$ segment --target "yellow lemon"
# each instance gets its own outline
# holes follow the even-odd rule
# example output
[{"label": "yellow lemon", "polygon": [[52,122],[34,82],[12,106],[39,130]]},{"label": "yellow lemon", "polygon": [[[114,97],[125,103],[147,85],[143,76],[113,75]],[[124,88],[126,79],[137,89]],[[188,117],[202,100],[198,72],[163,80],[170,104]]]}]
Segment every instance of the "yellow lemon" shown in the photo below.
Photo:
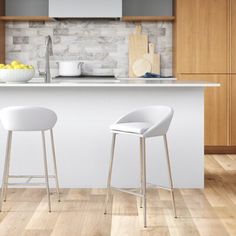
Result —
[{"label": "yellow lemon", "polygon": [[11,65],[15,66],[16,65],[21,64],[21,62],[16,60],[13,60],[11,63]]},{"label": "yellow lemon", "polygon": [[14,65],[13,68],[16,69],[20,69],[22,68],[18,65]]},{"label": "yellow lemon", "polygon": [[25,65],[23,64],[19,64],[20,69],[24,69]]}]

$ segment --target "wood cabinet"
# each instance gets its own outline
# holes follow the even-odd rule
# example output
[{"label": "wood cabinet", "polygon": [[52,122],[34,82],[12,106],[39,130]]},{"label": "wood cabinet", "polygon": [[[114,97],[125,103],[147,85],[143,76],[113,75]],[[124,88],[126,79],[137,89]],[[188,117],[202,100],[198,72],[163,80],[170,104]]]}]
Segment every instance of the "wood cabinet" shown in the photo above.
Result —
[{"label": "wood cabinet", "polygon": [[[230,8],[231,8],[230,20],[231,22],[231,42],[230,40],[231,48],[231,72],[236,74],[236,1],[234,0],[229,1],[231,2]],[[236,93],[236,90],[234,90],[235,91]]]},{"label": "wood cabinet", "polygon": [[176,21],[174,26],[175,54],[175,73],[177,78],[187,80],[202,80],[212,82],[217,82],[221,83],[221,88],[216,88],[206,89],[205,96],[205,145],[211,147],[229,147],[236,144],[236,125],[231,121],[236,120],[236,109],[232,108],[236,105],[236,95],[232,95],[236,89],[236,79],[234,83],[232,74],[233,69],[236,72],[236,33],[233,32],[236,25],[236,1],[228,0],[176,0]]},{"label": "wood cabinet", "polygon": [[176,69],[178,73],[227,73],[229,68],[229,54],[228,50],[229,46],[229,25],[228,27],[229,19],[228,13],[229,5],[229,0],[176,0],[176,29],[177,35],[176,39],[178,54],[177,52],[176,65]]},{"label": "wood cabinet", "polygon": [[230,16],[231,30],[231,39],[230,43],[231,47],[231,74],[230,99],[230,125],[231,123],[230,136],[231,144],[232,146],[236,146],[236,30],[235,32],[236,26],[236,2],[235,0],[231,0],[230,3],[231,12]]},{"label": "wood cabinet", "polygon": [[[205,117],[204,121],[205,125],[205,146],[226,146],[228,143],[228,129],[229,125],[228,108],[228,95],[229,75],[212,75],[214,74],[208,75],[186,74],[181,74],[178,78],[182,80],[197,81],[204,81],[220,83],[222,87],[210,88],[206,88],[205,93]],[[235,117],[236,115],[236,108],[235,110]],[[236,82],[235,85],[236,87]],[[236,100],[236,95],[235,98]]]},{"label": "wood cabinet", "polygon": [[230,108],[231,112],[230,114],[231,128],[230,132],[231,144],[232,146],[236,146],[236,75],[234,74],[235,75],[231,75],[231,99]]}]

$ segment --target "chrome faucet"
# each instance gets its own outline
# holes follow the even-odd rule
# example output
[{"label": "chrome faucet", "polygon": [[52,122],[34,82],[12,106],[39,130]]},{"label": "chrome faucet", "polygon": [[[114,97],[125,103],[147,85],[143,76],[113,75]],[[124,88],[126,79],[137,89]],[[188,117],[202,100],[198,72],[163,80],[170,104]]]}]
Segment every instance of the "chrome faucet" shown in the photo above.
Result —
[{"label": "chrome faucet", "polygon": [[50,64],[50,56],[54,55],[53,54],[52,44],[52,40],[50,35],[49,34],[46,38],[46,44],[45,61],[45,72],[39,72],[39,76],[40,75],[44,76],[45,80],[45,83],[50,83],[51,81]]}]

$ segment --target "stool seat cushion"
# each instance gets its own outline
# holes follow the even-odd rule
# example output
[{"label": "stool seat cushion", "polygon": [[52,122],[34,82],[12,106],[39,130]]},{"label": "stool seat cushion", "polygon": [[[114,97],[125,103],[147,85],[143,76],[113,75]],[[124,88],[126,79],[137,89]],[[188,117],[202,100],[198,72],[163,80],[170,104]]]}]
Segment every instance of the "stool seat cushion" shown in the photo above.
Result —
[{"label": "stool seat cushion", "polygon": [[113,131],[125,132],[129,133],[142,134],[152,126],[153,126],[153,124],[148,122],[130,122],[126,123],[119,123],[111,125],[110,128]]}]

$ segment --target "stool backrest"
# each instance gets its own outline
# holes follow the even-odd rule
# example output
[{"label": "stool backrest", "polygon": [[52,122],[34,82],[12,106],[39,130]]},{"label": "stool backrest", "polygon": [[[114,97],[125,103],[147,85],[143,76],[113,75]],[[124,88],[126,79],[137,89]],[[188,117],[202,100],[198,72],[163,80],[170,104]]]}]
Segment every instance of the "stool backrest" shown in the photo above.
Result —
[{"label": "stool backrest", "polygon": [[4,129],[11,131],[41,131],[51,129],[53,128],[57,120],[57,116],[56,115],[53,111],[46,108],[39,107],[23,106],[16,106],[12,107],[8,107],[4,108],[0,111],[0,119],[2,123]]},{"label": "stool backrest", "polygon": [[116,123],[120,123],[139,122],[147,122],[153,124],[143,135],[146,137],[150,137],[164,135],[166,134],[169,128],[174,112],[174,111],[171,107],[165,106],[148,106],[131,112],[120,118]]}]

